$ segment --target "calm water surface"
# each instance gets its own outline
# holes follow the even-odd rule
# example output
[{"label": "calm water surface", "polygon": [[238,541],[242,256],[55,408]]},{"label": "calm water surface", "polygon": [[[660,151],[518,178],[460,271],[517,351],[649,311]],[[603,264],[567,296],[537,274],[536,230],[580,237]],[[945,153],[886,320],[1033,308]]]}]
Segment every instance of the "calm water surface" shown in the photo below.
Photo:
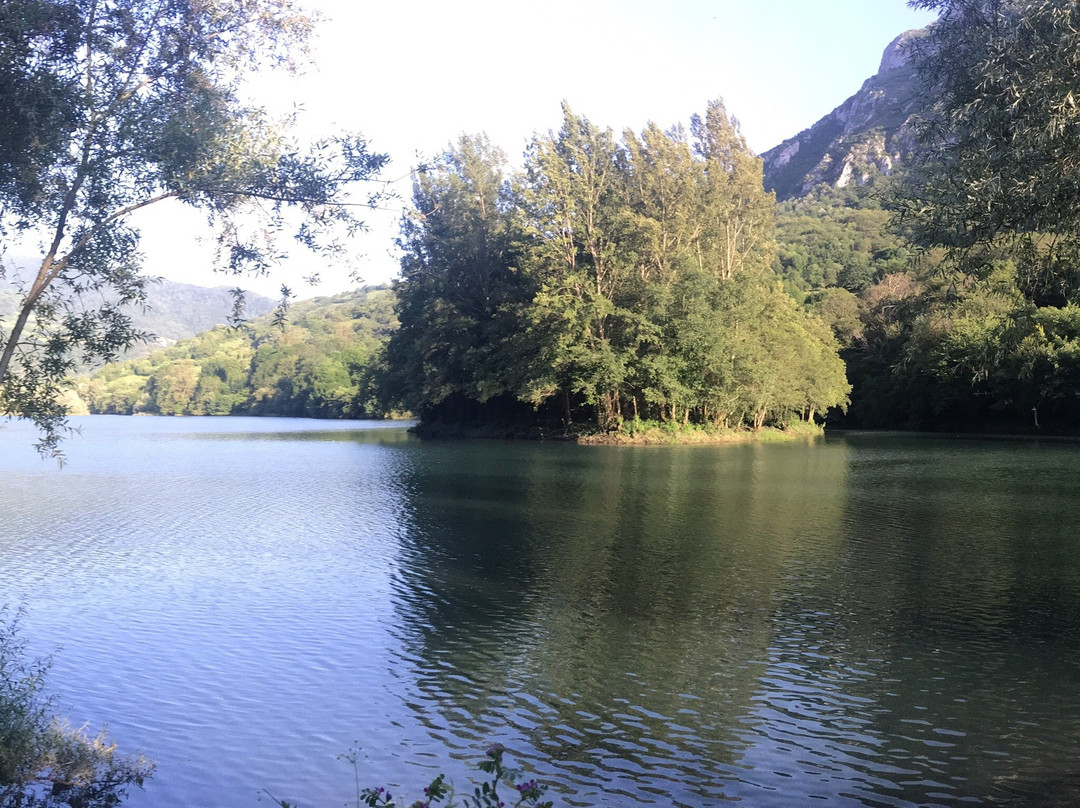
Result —
[{"label": "calm water surface", "polygon": [[419,443],[395,425],[292,420],[119,418],[85,418],[62,471],[32,454],[29,431],[17,424],[0,431],[0,601],[27,604],[24,632],[36,652],[56,651],[51,683],[74,722],[107,725],[124,748],[145,750],[159,772],[128,806],[238,808],[272,804],[262,791],[309,806],[341,806],[354,795],[351,769],[336,757],[355,746],[361,783],[404,786],[410,795],[443,769],[460,785],[487,744],[499,740],[567,806],[753,806],[1078,805],[1080,789],[1080,444],[852,435],[795,445],[659,448],[613,448],[505,443]]}]

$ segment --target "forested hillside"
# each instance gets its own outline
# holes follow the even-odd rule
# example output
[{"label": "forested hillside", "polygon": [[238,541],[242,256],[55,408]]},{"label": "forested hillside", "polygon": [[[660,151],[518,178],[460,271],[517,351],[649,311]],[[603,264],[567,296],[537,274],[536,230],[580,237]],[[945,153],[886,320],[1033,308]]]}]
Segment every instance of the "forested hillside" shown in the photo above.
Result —
[{"label": "forested hillside", "polygon": [[238,414],[318,417],[371,417],[379,413],[372,403],[372,386],[368,378],[370,362],[395,326],[392,291],[382,288],[295,303],[282,323],[271,313],[238,328],[221,326],[140,359],[107,366],[91,377],[80,380],[76,390],[90,413],[193,415],[221,415]]},{"label": "forested hillside", "polygon": [[1075,190],[1080,153],[1080,112],[1072,99],[1080,74],[1075,61],[1080,13],[1075,4],[1054,0],[1025,4],[927,0],[920,5],[948,10],[940,22],[912,41],[917,46],[905,56],[923,86],[920,117],[911,120],[912,149],[891,178],[868,175],[865,186],[826,187],[779,205],[777,267],[789,291],[833,325],[853,388],[849,412],[834,414],[830,424],[899,429],[1075,433],[1080,427],[1080,248],[1077,237],[1080,208]]},{"label": "forested hillside", "polygon": [[778,258],[775,265],[790,293],[834,329],[853,389],[848,413],[835,412],[829,422],[839,426],[919,430],[1072,431],[1080,426],[1075,411],[1080,373],[1080,309],[1072,299],[1054,301],[1054,306],[1034,299],[1015,258],[1003,250],[971,274],[960,272],[941,249],[919,252],[916,245],[897,234],[883,203],[895,204],[896,190],[881,180],[866,187],[831,188],[821,185],[809,195],[780,204],[777,215]]},{"label": "forested hillside", "polygon": [[694,116],[689,131],[650,126],[639,134],[627,131],[621,140],[565,107],[562,130],[535,139],[527,152],[524,172],[510,176],[503,156],[482,137],[464,137],[414,184],[414,214],[404,224],[401,280],[396,286],[401,326],[386,345],[386,403],[418,414],[426,428],[516,423],[523,428],[630,430],[642,420],[723,428],[811,421],[829,408],[845,405],[849,389],[833,336],[822,321],[799,307],[781,286],[771,268],[776,252],[772,196],[762,189],[761,161],[752,155],[720,102],[713,102],[704,116]]}]

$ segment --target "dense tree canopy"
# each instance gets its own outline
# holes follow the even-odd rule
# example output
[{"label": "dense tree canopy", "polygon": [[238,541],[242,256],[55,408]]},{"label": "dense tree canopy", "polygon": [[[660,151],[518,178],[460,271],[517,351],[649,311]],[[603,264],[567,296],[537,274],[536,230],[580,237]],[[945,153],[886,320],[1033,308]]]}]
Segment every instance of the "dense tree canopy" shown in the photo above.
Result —
[{"label": "dense tree canopy", "polygon": [[1080,349],[1077,308],[1080,285],[1080,115],[1074,95],[1080,86],[1080,9],[1066,0],[916,0],[912,5],[940,11],[940,19],[916,42],[914,56],[930,107],[918,127],[919,153],[892,197],[896,225],[923,258],[912,270],[886,276],[862,295],[859,332],[845,356],[856,385],[852,410],[861,425],[925,428],[980,428],[1075,431],[1080,389],[1076,382]]},{"label": "dense tree canopy", "polygon": [[513,269],[521,235],[514,213],[512,191],[505,177],[506,158],[484,138],[462,137],[433,170],[422,172],[416,178],[413,191],[414,212],[403,220],[399,244],[403,251],[400,280],[396,287],[400,328],[387,347],[387,364],[394,369],[384,380],[385,397],[404,408],[418,412],[459,396],[484,401],[511,391],[510,368],[499,364],[498,352],[507,357],[518,334],[517,308],[525,301],[527,282]]},{"label": "dense tree canopy", "polygon": [[55,452],[64,412],[56,392],[76,360],[110,360],[136,338],[123,307],[142,300],[144,279],[139,270],[138,235],[130,217],[139,209],[171,199],[203,209],[218,227],[220,266],[229,272],[265,272],[281,254],[271,237],[294,223],[296,239],[314,249],[331,252],[338,246],[328,234],[349,231],[359,224],[341,203],[351,183],[371,177],[386,160],[353,136],[334,137],[307,152],[289,140],[287,126],[242,103],[239,90],[244,73],[254,68],[291,67],[310,30],[311,20],[288,0],[5,0],[0,9],[0,231],[6,238],[22,233],[43,244],[37,271],[22,279],[20,309],[13,321],[0,323],[0,413],[33,418],[43,430],[42,448]]},{"label": "dense tree canopy", "polygon": [[911,253],[909,244],[892,232],[889,226],[890,213],[880,205],[881,182],[871,186],[836,188],[820,186],[807,195],[777,205],[777,240],[779,245],[776,267],[786,286],[794,295],[828,287],[838,287],[859,294],[889,274],[906,271]]},{"label": "dense tree canopy", "polygon": [[561,130],[533,139],[521,175],[507,177],[504,160],[480,138],[464,138],[415,184],[413,214],[404,222],[402,278],[397,285],[401,330],[390,339],[386,355],[391,400],[430,421],[477,418],[512,412],[536,422],[570,425],[591,421],[598,430],[618,430],[628,418],[734,426],[805,419],[845,402],[848,388],[832,334],[820,320],[805,313],[781,290],[770,267],[775,252],[772,197],[762,190],[761,166],[718,101],[689,127],[627,132],[621,141],[565,106]]},{"label": "dense tree canopy", "polygon": [[911,5],[939,11],[941,16],[918,44],[915,59],[932,105],[920,129],[921,157],[912,170],[900,199],[899,219],[916,245],[947,248],[967,274],[987,273],[1004,249],[1016,263],[1020,288],[1035,305],[1062,305],[1080,292],[1080,59],[1080,6],[1070,0],[915,0]]}]

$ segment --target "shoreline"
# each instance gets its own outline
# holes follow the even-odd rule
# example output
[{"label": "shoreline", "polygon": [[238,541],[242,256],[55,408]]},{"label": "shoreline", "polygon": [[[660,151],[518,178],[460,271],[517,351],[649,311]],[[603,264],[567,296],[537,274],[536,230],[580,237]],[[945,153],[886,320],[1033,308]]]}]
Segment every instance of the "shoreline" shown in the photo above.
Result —
[{"label": "shoreline", "polygon": [[519,424],[451,425],[443,423],[425,424],[420,422],[408,430],[425,440],[462,440],[477,439],[500,440],[525,440],[545,442],[561,442],[597,446],[646,446],[717,445],[747,443],[775,443],[819,438],[825,434],[822,426],[803,423],[786,428],[764,427],[758,430],[746,429],[716,429],[701,427],[678,427],[647,425],[607,432],[545,430],[537,426],[523,427]]}]

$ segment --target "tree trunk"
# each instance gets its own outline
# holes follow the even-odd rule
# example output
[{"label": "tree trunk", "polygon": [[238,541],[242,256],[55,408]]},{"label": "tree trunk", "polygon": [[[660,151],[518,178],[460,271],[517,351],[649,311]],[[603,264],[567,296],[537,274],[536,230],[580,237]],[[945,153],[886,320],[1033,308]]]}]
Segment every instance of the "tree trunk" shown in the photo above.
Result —
[{"label": "tree trunk", "polygon": [[759,431],[762,427],[767,414],[767,408],[763,407],[760,411],[755,414],[753,420],[753,427],[754,431]]}]

